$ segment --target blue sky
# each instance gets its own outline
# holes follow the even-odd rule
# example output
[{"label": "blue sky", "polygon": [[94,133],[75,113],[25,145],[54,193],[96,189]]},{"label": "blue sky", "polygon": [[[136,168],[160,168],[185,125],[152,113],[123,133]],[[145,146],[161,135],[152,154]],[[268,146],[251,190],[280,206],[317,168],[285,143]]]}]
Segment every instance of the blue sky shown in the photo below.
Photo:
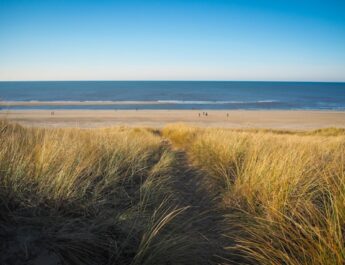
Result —
[{"label": "blue sky", "polygon": [[345,1],[274,0],[182,1],[133,1],[43,0],[0,0],[0,80],[254,80],[345,81]]}]

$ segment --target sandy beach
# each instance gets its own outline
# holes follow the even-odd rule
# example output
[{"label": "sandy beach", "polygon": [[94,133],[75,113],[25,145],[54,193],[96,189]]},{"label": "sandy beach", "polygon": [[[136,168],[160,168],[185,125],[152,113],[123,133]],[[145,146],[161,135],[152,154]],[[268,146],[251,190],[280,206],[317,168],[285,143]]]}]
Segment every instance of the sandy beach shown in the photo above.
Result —
[{"label": "sandy beach", "polygon": [[238,128],[266,128],[281,129],[304,130],[331,127],[345,128],[345,112],[321,111],[251,111],[239,110],[227,111],[223,110],[219,111],[213,110],[207,112],[207,116],[203,115],[203,111],[195,110],[94,110],[13,110],[9,111],[3,110],[0,113],[0,118],[16,122],[26,126],[51,127],[74,127],[89,128],[100,127],[123,126],[144,126],[156,128],[160,128],[170,123],[184,123],[190,125],[205,127]]}]

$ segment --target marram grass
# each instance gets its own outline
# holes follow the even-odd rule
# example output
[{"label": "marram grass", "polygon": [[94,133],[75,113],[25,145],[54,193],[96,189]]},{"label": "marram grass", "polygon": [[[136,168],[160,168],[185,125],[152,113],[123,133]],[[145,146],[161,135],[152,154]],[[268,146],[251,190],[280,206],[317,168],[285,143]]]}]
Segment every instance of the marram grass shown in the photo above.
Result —
[{"label": "marram grass", "polygon": [[227,229],[224,233],[229,239],[227,250],[243,257],[247,263],[262,264],[330,264],[345,264],[345,134],[343,129],[327,129],[310,132],[298,132],[246,131],[218,129],[206,129],[186,128],[182,126],[169,126],[162,133],[186,149],[192,162],[213,180],[219,191],[222,206],[229,212],[224,215],[228,225]]},{"label": "marram grass", "polygon": [[142,128],[76,129],[56,129],[28,128],[2,121],[0,127],[0,264],[246,264],[345,264],[345,130],[333,128],[305,132],[258,130],[205,129],[176,125],[167,126],[160,131]]},{"label": "marram grass", "polygon": [[0,126],[0,237],[0,264],[170,264],[175,261],[182,264],[200,261],[195,253],[200,243],[193,240],[193,233],[183,233],[179,223],[174,223],[174,219],[185,212],[188,206],[180,204],[174,198],[176,194],[173,189],[174,175],[174,155],[160,137],[145,129],[128,129],[124,128],[88,130],[68,129],[29,129],[3,122]]}]

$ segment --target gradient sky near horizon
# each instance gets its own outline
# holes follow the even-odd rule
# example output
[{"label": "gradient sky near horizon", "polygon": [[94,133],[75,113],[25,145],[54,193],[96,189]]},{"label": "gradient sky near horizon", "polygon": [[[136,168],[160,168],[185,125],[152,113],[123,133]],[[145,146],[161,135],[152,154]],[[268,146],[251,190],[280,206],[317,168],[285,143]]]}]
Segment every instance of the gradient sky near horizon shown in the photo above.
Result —
[{"label": "gradient sky near horizon", "polygon": [[345,0],[285,0],[255,0],[151,1],[62,0],[0,0],[0,80],[265,80],[306,81],[345,81]]}]

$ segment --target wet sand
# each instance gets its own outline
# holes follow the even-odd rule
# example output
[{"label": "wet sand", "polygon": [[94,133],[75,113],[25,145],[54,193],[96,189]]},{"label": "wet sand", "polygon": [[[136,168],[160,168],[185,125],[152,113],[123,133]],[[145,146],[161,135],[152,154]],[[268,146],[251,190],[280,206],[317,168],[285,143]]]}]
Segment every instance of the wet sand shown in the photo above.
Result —
[{"label": "wet sand", "polygon": [[289,129],[304,130],[331,127],[345,128],[345,112],[323,111],[257,111],[235,110],[230,111],[222,110],[215,110],[207,111],[208,116],[202,115],[203,111],[195,110],[94,110],[10,110],[12,111],[0,110],[0,119],[7,119],[21,124],[27,126],[50,127],[76,127],[87,128],[100,127],[123,126],[144,126],[156,128],[160,128],[170,123],[184,123],[190,125],[205,127],[240,128],[258,128]]}]

